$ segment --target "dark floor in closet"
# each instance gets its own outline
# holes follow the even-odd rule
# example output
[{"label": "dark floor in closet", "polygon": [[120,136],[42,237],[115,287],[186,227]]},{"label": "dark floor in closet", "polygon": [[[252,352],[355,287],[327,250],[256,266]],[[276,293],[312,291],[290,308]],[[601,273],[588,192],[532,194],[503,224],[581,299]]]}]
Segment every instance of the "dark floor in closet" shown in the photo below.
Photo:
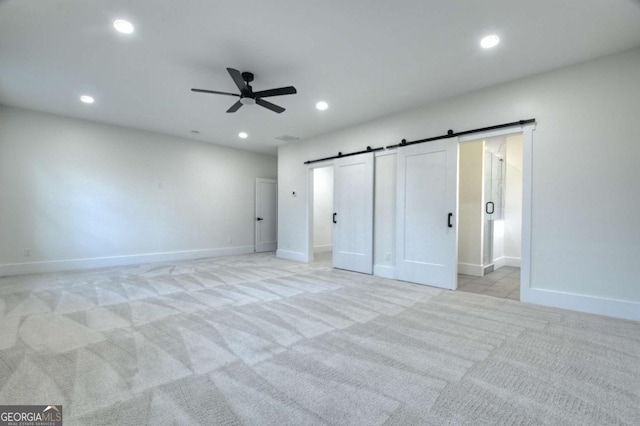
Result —
[{"label": "dark floor in closet", "polygon": [[481,277],[459,274],[458,277],[458,290],[461,291],[486,295],[501,298],[508,298],[514,300],[520,300],[520,268],[514,267],[504,266]]}]

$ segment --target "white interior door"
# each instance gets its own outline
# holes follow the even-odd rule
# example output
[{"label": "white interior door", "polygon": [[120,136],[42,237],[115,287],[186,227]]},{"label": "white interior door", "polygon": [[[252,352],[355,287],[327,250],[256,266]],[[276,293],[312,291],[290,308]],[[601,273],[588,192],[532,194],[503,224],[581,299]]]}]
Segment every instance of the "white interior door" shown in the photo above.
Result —
[{"label": "white interior door", "polygon": [[277,181],[273,179],[268,179],[258,178],[256,181],[256,203],[255,252],[275,251],[277,246]]},{"label": "white interior door", "polygon": [[374,180],[374,158],[373,153],[362,154],[334,160],[334,221],[333,244],[333,267],[369,274],[373,273],[373,202]]},{"label": "white interior door", "polygon": [[401,280],[454,290],[457,286],[457,190],[458,138],[449,138],[441,140],[399,148],[398,153],[397,228],[396,241],[397,277]]}]

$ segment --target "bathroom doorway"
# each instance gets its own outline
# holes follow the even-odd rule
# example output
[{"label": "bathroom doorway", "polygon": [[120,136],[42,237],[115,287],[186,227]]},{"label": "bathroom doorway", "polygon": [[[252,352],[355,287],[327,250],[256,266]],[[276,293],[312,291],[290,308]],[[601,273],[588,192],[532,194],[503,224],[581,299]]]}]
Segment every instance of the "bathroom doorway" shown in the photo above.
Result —
[{"label": "bathroom doorway", "polygon": [[460,164],[459,183],[458,289],[476,293],[519,300],[520,294],[520,271],[522,252],[523,149],[523,133],[506,135],[469,141],[460,144],[459,157]]}]

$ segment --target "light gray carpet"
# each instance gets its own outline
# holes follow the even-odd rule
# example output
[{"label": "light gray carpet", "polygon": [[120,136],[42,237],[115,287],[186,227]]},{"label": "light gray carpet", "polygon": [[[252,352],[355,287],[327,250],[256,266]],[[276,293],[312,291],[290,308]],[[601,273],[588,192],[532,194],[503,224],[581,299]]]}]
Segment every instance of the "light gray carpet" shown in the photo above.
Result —
[{"label": "light gray carpet", "polygon": [[640,424],[640,323],[525,305],[515,301],[467,293],[442,291],[427,287],[334,270],[323,264],[304,265],[275,258],[271,253],[196,261],[0,279],[0,404],[63,404],[66,425],[262,424],[332,424],[349,425],[472,424],[477,425],[520,424],[583,425]]}]

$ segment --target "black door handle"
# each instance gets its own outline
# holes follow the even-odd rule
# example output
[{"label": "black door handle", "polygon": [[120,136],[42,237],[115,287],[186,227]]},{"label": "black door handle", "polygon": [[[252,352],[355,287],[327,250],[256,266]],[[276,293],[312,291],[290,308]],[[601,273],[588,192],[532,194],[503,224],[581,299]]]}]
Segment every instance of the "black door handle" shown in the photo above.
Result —
[{"label": "black door handle", "polygon": [[259,221],[263,221],[263,218],[258,217],[256,220]]},{"label": "black door handle", "polygon": [[451,228],[452,226],[451,220],[453,215],[453,213],[448,213],[448,227]]},{"label": "black door handle", "polygon": [[333,215],[333,223],[335,224],[337,223],[336,219],[337,213],[334,212]]},{"label": "black door handle", "polygon": [[[493,214],[495,210],[493,202],[487,202],[486,205],[485,210],[487,214]],[[491,205],[491,211],[489,211],[489,205]]]}]

